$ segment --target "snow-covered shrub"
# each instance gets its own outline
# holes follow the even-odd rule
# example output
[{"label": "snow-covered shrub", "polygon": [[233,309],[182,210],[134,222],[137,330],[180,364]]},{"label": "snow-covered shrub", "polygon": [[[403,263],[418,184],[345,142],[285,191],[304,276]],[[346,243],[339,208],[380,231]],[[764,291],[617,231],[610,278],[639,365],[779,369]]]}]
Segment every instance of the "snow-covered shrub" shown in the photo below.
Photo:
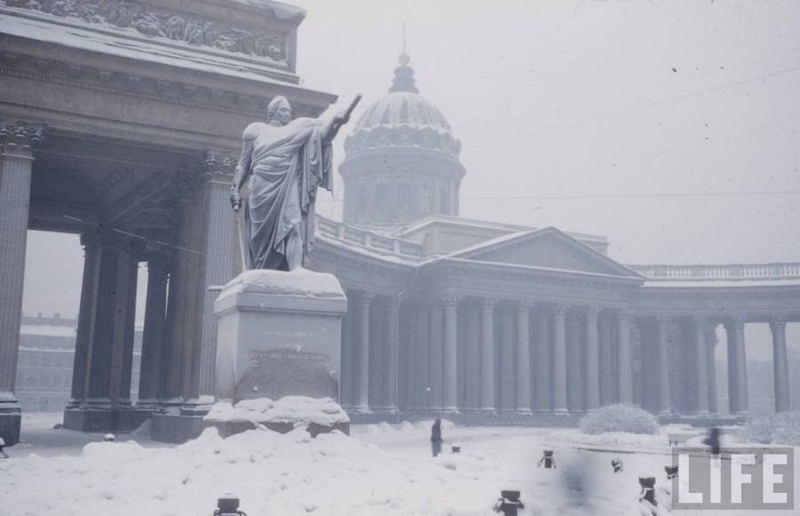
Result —
[{"label": "snow-covered shrub", "polygon": [[587,434],[596,435],[607,432],[624,432],[640,434],[655,434],[659,426],[656,417],[645,410],[630,405],[618,404],[592,410],[580,420],[579,425],[582,432]]},{"label": "snow-covered shrub", "polygon": [[752,419],[742,428],[739,434],[740,439],[744,441],[755,442],[766,444],[776,444],[796,446],[800,446],[800,412],[782,412]]}]

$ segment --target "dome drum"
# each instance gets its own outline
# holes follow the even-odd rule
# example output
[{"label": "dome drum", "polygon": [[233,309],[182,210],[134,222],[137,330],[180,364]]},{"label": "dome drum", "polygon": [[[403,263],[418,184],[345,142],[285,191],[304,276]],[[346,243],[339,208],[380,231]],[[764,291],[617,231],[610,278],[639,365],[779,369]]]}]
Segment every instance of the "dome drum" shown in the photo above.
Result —
[{"label": "dome drum", "polygon": [[432,104],[420,95],[414,83],[413,70],[408,64],[410,58],[403,54],[395,71],[395,78],[389,93],[369,106],[358,120],[351,134],[345,141],[346,158],[339,167],[345,186],[344,221],[348,223],[366,226],[389,226],[407,223],[433,214],[458,215],[459,205],[458,194],[465,171],[459,160],[461,147],[444,115]]}]

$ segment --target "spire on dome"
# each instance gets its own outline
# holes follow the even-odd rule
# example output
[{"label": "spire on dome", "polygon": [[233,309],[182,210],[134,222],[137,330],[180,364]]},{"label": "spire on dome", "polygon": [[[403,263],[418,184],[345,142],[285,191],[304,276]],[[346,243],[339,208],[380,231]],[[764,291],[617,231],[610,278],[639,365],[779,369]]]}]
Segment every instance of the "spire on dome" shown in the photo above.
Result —
[{"label": "spire on dome", "polygon": [[410,61],[410,56],[403,52],[399,57],[399,65],[394,71],[394,76],[393,83],[389,91],[390,93],[397,92],[406,92],[419,93],[419,91],[415,85],[414,70],[408,65]]},{"label": "spire on dome", "polygon": [[409,65],[410,61],[410,57],[406,50],[406,27],[404,21],[403,26],[403,39],[402,52],[398,59],[400,66],[397,67],[394,72],[395,75],[392,86],[389,90],[390,93],[397,92],[406,92],[419,93],[419,90],[415,87],[414,70]]}]

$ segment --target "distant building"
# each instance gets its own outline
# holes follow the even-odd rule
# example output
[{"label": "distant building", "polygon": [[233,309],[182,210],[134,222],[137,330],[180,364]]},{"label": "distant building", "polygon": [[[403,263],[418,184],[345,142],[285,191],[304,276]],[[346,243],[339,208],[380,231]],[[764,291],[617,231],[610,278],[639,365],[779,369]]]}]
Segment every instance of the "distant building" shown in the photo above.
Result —
[{"label": "distant building", "polygon": [[[70,397],[77,327],[77,320],[63,317],[56,313],[49,317],[40,313],[35,316],[23,315],[20,330],[20,344],[16,376],[16,395],[23,409],[29,412],[62,412]],[[134,345],[131,394],[135,401],[138,390],[142,336],[142,329],[136,328],[134,335]]]}]

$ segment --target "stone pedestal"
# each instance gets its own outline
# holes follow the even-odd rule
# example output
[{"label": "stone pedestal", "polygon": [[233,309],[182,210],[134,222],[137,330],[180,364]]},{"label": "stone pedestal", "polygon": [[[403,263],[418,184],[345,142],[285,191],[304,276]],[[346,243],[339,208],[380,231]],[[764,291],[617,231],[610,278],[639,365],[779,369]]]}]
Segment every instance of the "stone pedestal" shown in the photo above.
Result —
[{"label": "stone pedestal", "polygon": [[218,401],[237,402],[244,399],[268,398],[275,400],[291,394],[319,398],[329,397],[339,402],[341,320],[347,309],[347,301],[339,283],[333,275],[302,270],[293,272],[255,270],[245,272],[226,285],[215,302],[215,314],[217,318],[217,351],[215,385],[215,395]]}]

